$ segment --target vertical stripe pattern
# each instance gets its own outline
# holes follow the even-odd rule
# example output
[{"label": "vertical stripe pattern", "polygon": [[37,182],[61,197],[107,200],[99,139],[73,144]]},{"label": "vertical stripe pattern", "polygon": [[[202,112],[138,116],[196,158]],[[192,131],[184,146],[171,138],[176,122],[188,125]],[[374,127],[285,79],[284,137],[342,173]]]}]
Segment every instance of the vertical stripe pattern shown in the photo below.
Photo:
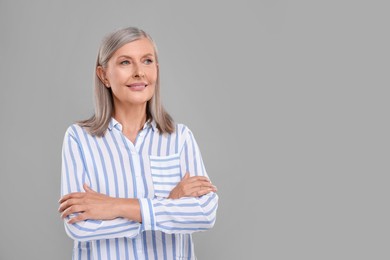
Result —
[{"label": "vertical stripe pattern", "polygon": [[177,185],[187,171],[193,176],[199,175],[208,177],[201,156],[198,146],[192,133],[187,127],[181,124],[176,124],[176,131],[171,134],[160,134],[154,122],[146,123],[144,127],[139,133],[134,144],[121,133],[122,127],[116,120],[112,118],[107,131],[103,137],[94,137],[90,135],[82,128],[75,124],[69,127],[65,135],[62,153],[61,195],[73,192],[83,191],[82,184],[86,183],[96,191],[113,197],[130,198],[138,198],[141,206],[142,224],[121,218],[110,220],[88,220],[69,225],[66,218],[64,222],[66,233],[74,240],[73,259],[196,259],[191,234],[198,231],[206,231],[214,226],[218,204],[218,196],[214,193],[195,198],[189,197],[173,200],[167,199],[171,190]]}]

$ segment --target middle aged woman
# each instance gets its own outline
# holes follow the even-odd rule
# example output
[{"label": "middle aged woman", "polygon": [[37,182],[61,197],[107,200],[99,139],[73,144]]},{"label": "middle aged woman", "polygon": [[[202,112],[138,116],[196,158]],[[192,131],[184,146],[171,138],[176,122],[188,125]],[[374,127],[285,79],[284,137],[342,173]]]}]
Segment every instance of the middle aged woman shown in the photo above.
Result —
[{"label": "middle aged woman", "polygon": [[74,241],[73,259],[196,259],[194,251],[191,233],[211,229],[215,223],[218,200],[215,187],[209,181],[198,146],[191,131],[184,125],[175,123],[162,106],[160,100],[159,67],[156,49],[150,36],[140,29],[131,27],[112,32],[103,40],[96,63],[95,94],[95,113],[91,118],[70,126],[66,131],[63,147],[61,200],[59,210],[64,220],[66,232]]}]

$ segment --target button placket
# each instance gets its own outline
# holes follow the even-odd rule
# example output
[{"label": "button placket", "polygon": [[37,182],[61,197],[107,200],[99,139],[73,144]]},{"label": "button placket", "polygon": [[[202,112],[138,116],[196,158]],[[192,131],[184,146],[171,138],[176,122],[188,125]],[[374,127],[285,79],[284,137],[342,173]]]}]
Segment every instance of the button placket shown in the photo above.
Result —
[{"label": "button placket", "polygon": [[142,176],[141,165],[141,156],[139,153],[142,142],[143,143],[145,135],[146,129],[142,129],[139,133],[136,139],[134,146],[134,153],[132,153],[132,156],[134,165],[136,180],[136,184],[138,192],[138,196],[140,197],[144,197],[145,193],[145,189]]}]

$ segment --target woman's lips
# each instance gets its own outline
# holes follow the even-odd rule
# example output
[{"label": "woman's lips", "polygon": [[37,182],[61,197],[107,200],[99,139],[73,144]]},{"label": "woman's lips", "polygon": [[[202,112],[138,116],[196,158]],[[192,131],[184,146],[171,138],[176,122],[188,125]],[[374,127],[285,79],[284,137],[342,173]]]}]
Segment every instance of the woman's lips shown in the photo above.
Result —
[{"label": "woman's lips", "polygon": [[140,91],[144,90],[147,86],[147,84],[145,83],[132,83],[134,84],[127,85],[130,89],[136,91]]}]

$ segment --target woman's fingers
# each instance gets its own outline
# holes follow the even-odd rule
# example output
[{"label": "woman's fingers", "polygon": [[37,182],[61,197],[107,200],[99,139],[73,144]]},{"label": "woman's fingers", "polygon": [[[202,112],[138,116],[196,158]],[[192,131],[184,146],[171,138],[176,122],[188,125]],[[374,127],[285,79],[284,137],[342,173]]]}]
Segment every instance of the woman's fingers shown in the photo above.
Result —
[{"label": "woman's fingers", "polygon": [[199,181],[196,181],[188,183],[183,183],[185,190],[200,189],[205,189],[209,188],[216,189],[216,187],[209,182],[207,181],[201,180],[197,180]]},{"label": "woman's fingers", "polygon": [[69,199],[60,204],[60,206],[58,210],[61,213],[65,210],[71,206],[76,204],[76,202],[77,204],[76,199]]},{"label": "woman's fingers", "polygon": [[[83,187],[86,192],[79,192],[71,193],[62,197],[60,200],[60,205],[58,210],[61,214],[61,217],[64,218],[71,216],[71,220],[69,220],[69,223],[73,223],[85,220],[86,219],[97,219],[101,220],[112,219],[119,216],[118,213],[118,207],[114,207],[117,205],[117,200],[108,196],[104,194],[98,193],[93,190],[87,185],[84,184]],[[76,216],[72,217],[74,213]]]},{"label": "woman's fingers", "polygon": [[194,191],[191,195],[191,197],[199,197],[207,194],[211,192],[216,192],[216,190],[212,189],[208,188],[210,189],[204,189],[196,191]]},{"label": "woman's fingers", "polygon": [[60,204],[67,200],[71,199],[72,198],[80,198],[84,196],[86,194],[83,192],[73,192],[75,193],[70,193],[60,198],[59,202]]},{"label": "woman's fingers", "polygon": [[90,195],[99,194],[93,190],[86,184],[84,184],[83,187],[85,191],[86,192],[78,192],[70,193],[62,197],[59,201],[60,205],[58,209],[58,210],[60,213],[62,212],[69,207],[73,205],[79,204],[85,202],[85,199],[88,195],[89,197],[88,193],[92,194]]},{"label": "woman's fingers", "polygon": [[[189,177],[189,178],[185,180],[189,182],[194,182],[201,181],[211,183],[209,179],[207,177],[201,176],[191,176],[193,177]],[[184,181],[184,178],[183,179]]]},{"label": "woman's fingers", "polygon": [[185,194],[187,196],[194,196],[192,195],[197,194],[196,196],[199,196],[204,195],[210,192],[216,192],[217,190],[215,186],[206,186],[198,185],[196,186],[192,186],[191,188],[187,188]]},{"label": "woman's fingers", "polygon": [[[88,192],[80,192],[72,193],[68,194],[61,198],[60,203],[58,210],[60,213],[64,212],[66,209],[75,205],[81,205],[86,204],[87,198],[93,196],[93,194],[90,195],[88,190]],[[94,190],[93,193],[95,193]]]},{"label": "woman's fingers", "polygon": [[62,212],[61,217],[64,218],[72,214],[82,212],[86,210],[84,206],[80,205],[74,205],[72,206],[71,206],[67,208]]},{"label": "woman's fingers", "polygon": [[[68,212],[67,214],[68,215],[73,213],[83,211],[78,207],[85,205],[87,205],[86,200],[84,197],[82,198],[70,199],[63,202],[59,207],[58,211],[63,214],[65,214],[65,212]],[[71,211],[73,212],[69,213]]]},{"label": "woman's fingers", "polygon": [[88,219],[87,214],[85,213],[81,213],[76,216],[72,218],[68,221],[68,224],[73,224],[77,222],[83,221]]},{"label": "woman's fingers", "polygon": [[202,196],[211,192],[216,192],[217,188],[213,185],[212,185],[210,181],[207,177],[201,176],[194,176],[190,177],[189,173],[187,172],[183,178],[171,192],[168,198],[173,199],[178,199],[184,197],[197,197]]},{"label": "woman's fingers", "polygon": [[[62,196],[58,202],[61,203],[59,204],[64,203],[63,202],[73,198],[81,198],[85,196],[85,192],[75,192]],[[97,193],[97,192],[91,189],[87,184],[83,184],[83,187],[86,192]]]},{"label": "woman's fingers", "polygon": [[83,184],[83,187],[86,192],[97,193],[97,192],[91,189],[87,184]]}]

